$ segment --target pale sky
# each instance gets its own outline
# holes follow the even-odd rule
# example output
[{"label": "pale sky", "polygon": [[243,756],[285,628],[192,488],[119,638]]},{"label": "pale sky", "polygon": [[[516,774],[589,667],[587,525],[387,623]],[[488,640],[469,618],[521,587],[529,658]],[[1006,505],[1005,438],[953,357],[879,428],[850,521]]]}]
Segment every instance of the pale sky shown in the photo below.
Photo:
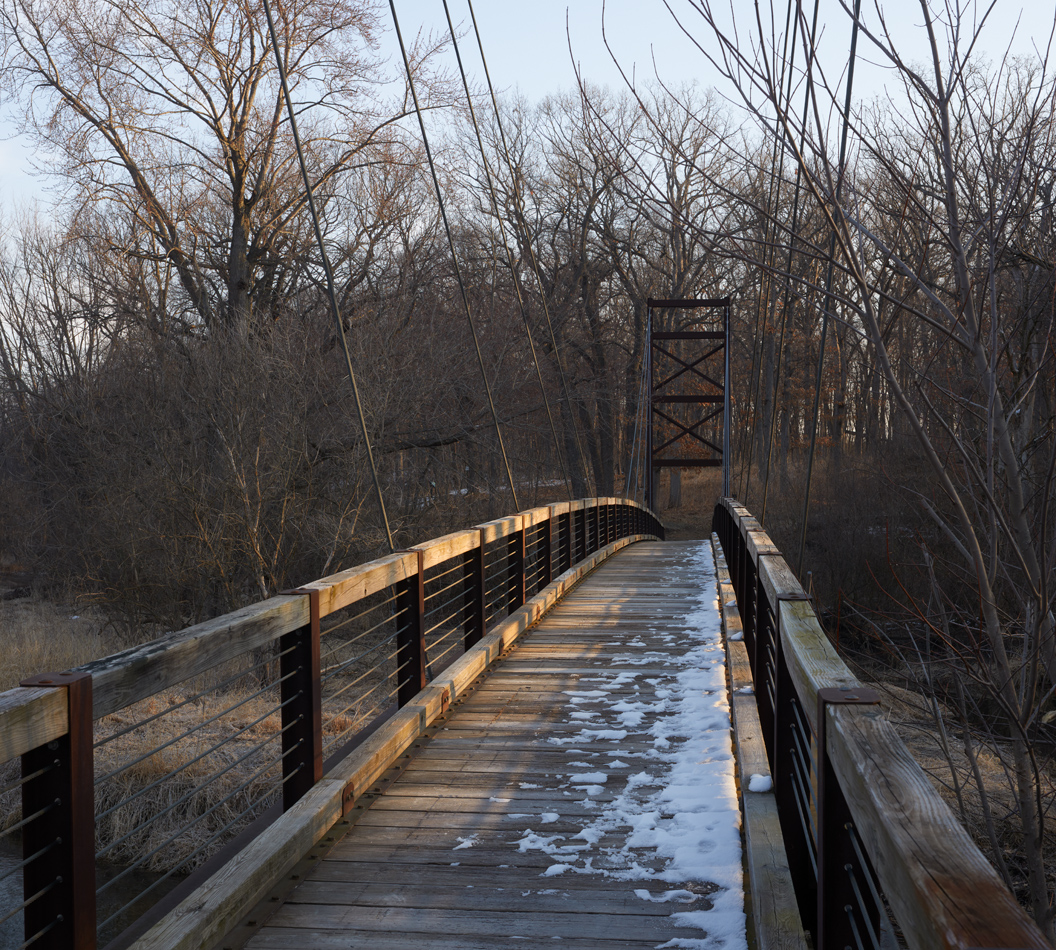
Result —
[{"label": "pale sky", "polygon": [[[507,0],[475,0],[474,5],[494,83],[501,89],[518,89],[533,102],[550,93],[572,88],[576,82],[568,42],[587,79],[617,88],[622,81],[601,40],[602,0],[531,0],[514,4]],[[709,88],[717,79],[699,51],[686,39],[661,0],[605,0],[605,16],[608,38],[623,67],[640,81],[654,77],[654,63],[664,81],[675,84],[694,79]],[[998,8],[984,34],[985,48],[997,59],[1011,39],[1018,15],[1023,11],[1012,49],[1029,54],[1032,41],[1044,48],[1056,17],[1056,0],[998,0]],[[16,203],[43,199],[42,182],[28,175],[29,142],[13,137],[0,101],[0,213],[8,213]],[[396,4],[405,38],[421,29],[447,31],[442,0],[397,0]],[[882,0],[889,20],[900,32],[900,41],[922,58],[919,0]],[[838,0],[821,0],[821,21],[826,30],[821,45],[842,64],[849,48],[849,26]],[[855,82],[857,97],[872,97],[883,88],[885,73],[860,60]],[[687,0],[668,0],[685,25],[703,39],[704,33],[700,19]],[[478,80],[482,75],[472,35],[460,41],[467,68]],[[470,25],[465,0],[448,0],[455,21]],[[739,20],[745,20],[753,7],[747,0],[733,0]],[[863,0],[863,19],[875,22],[874,0]],[[784,18],[785,3],[775,0],[776,16]],[[730,9],[729,0],[714,0],[715,9]],[[862,44],[858,54],[867,60],[870,50]],[[388,20],[387,3],[381,9]]]}]

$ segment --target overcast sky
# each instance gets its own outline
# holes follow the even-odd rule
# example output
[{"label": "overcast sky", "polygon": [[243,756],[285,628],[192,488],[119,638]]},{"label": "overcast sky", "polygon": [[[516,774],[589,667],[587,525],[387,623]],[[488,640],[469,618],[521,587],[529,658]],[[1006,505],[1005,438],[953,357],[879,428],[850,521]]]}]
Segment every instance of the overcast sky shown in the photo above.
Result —
[{"label": "overcast sky", "polygon": [[[508,0],[475,0],[474,6],[494,83],[501,89],[518,89],[531,100],[575,86],[573,55],[588,79],[617,88],[622,81],[602,41],[602,0],[535,0],[513,3]],[[666,82],[678,83],[694,79],[706,87],[716,84],[709,65],[676,24],[662,0],[607,0],[605,7],[606,34],[623,68],[639,80],[653,78],[655,69]],[[1016,52],[1029,53],[1032,41],[1044,47],[1056,17],[1056,0],[998,0],[997,12],[984,33],[986,49],[996,58],[1012,40]],[[15,203],[41,197],[41,181],[29,176],[29,142],[9,137],[12,128],[4,116],[0,123],[5,140],[0,141],[0,209],[10,210]],[[407,38],[421,29],[447,31],[442,0],[396,0],[403,32]],[[922,58],[919,0],[882,0],[889,22],[899,30],[900,42]],[[849,26],[837,0],[821,0],[821,21],[826,31],[822,46],[843,63],[849,46]],[[858,51],[867,60],[860,64],[855,83],[860,96],[872,97],[883,88],[885,72],[868,64],[869,50],[863,46]],[[684,16],[683,24],[702,38],[701,20],[686,0],[669,0],[673,10]],[[461,48],[469,70],[480,79],[482,75],[471,37],[466,37]],[[467,27],[470,21],[465,0],[448,0],[454,19]],[[752,11],[748,0],[733,0],[740,18]],[[873,0],[863,0],[863,18],[874,23]],[[727,0],[714,0],[715,8],[729,7]],[[786,4],[774,0],[782,18]],[[386,47],[396,56],[393,42]],[[1012,39],[1018,17],[1018,34]]]}]

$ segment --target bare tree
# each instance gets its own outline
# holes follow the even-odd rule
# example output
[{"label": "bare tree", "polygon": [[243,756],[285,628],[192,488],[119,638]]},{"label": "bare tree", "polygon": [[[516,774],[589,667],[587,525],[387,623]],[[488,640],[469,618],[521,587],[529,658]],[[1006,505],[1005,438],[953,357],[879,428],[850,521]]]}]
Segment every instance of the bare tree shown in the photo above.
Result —
[{"label": "bare tree", "polygon": [[[917,67],[898,50],[879,6],[858,22],[861,38],[902,84],[898,93],[871,108],[843,111],[842,89],[824,73],[804,17],[798,28],[811,108],[803,118],[788,106],[776,71],[782,41],[757,7],[753,21],[730,26],[706,0],[690,3],[702,50],[764,134],[778,138],[797,165],[811,201],[823,212],[835,237],[837,281],[830,317],[843,325],[843,343],[857,334],[866,340],[876,371],[927,466],[927,476],[907,486],[938,533],[925,553],[934,583],[929,605],[916,610],[972,698],[962,702],[964,743],[971,761],[985,748],[1002,758],[1013,795],[1020,847],[1015,869],[1003,860],[993,828],[989,834],[999,868],[1030,906],[1039,925],[1053,939],[1053,886],[1046,867],[1046,822],[1052,786],[1039,742],[1042,714],[1056,686],[1056,629],[1052,609],[1056,441],[1053,437],[1053,264],[1052,197],[1056,96],[1044,56],[1032,62],[1006,59],[989,68],[980,62],[977,48],[993,3],[976,20],[974,5],[919,3],[930,59]],[[849,126],[851,164],[841,170],[835,144],[842,122]],[[1000,718],[997,728],[972,729],[985,707]],[[786,229],[787,206],[769,210]],[[804,249],[824,262],[828,256],[824,245]],[[802,295],[824,289],[800,277]],[[842,431],[847,409],[834,409]],[[975,791],[985,801],[989,790],[980,782]],[[929,664],[938,658],[932,653],[914,659]]]},{"label": "bare tree", "polygon": [[[182,5],[150,0],[134,3],[88,0],[56,4],[24,0],[4,0],[0,7],[0,69],[22,105],[22,127],[38,140],[49,171],[58,172],[67,198],[87,213],[106,205],[134,224],[120,251],[152,261],[181,291],[178,311],[187,325],[248,327],[258,300],[274,301],[278,270],[299,264],[307,234],[302,221],[303,195],[262,6],[257,0],[210,0]],[[379,162],[391,163],[401,146],[393,122],[406,112],[403,101],[385,102],[377,40],[379,21],[372,0],[335,0],[307,3],[294,0],[274,4],[282,54],[316,191],[323,205],[350,174]],[[344,218],[332,238],[348,246],[345,227],[359,226],[368,245],[378,222]],[[426,42],[416,50],[418,65],[431,50]]]}]

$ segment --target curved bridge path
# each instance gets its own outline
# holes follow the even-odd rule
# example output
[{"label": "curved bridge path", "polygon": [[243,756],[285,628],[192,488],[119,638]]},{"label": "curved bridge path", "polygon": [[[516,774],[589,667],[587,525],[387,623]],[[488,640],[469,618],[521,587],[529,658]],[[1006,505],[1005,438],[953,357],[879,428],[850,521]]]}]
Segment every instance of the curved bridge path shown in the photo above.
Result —
[{"label": "curved bridge path", "polygon": [[428,732],[410,758],[399,762],[319,848],[294,869],[284,895],[275,894],[241,929],[244,946],[253,950],[457,948],[461,950],[555,947],[579,949],[669,947],[737,950],[746,946],[738,804],[731,747],[728,692],[712,550],[709,542],[634,544],[601,565],[517,643],[514,649]]}]

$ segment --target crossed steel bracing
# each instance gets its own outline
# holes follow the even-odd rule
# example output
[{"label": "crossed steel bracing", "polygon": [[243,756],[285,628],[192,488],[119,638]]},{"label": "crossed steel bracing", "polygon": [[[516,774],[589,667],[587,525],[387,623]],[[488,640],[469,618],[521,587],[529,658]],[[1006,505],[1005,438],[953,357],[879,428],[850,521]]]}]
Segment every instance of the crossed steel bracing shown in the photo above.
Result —
[{"label": "crossed steel bracing", "polygon": [[[715,299],[647,299],[647,391],[649,395],[649,421],[646,432],[648,458],[647,495],[649,505],[655,509],[660,468],[722,467],[722,496],[729,494],[729,450],[730,368],[729,353],[730,297]],[[695,329],[657,330],[654,326],[654,311],[663,309],[720,311],[718,319],[694,318],[688,323]],[[700,325],[717,324],[721,318],[721,329],[700,329]],[[678,413],[674,406],[700,406]],[[700,343],[701,350],[693,351],[693,343]]]}]

